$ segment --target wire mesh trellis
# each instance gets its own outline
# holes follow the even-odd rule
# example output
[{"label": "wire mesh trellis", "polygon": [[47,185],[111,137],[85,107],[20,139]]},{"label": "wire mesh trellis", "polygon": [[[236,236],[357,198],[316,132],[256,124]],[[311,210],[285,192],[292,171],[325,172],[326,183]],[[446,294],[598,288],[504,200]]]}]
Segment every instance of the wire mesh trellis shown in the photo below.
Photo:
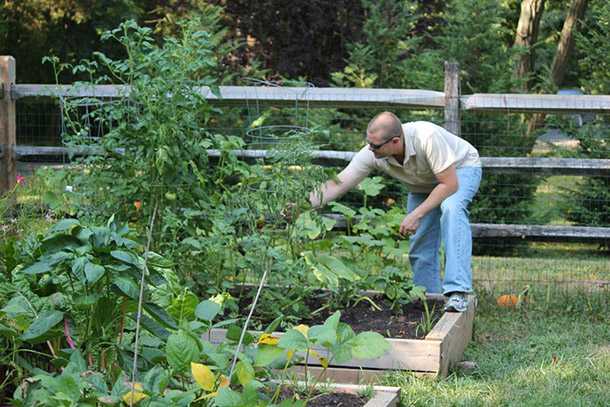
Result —
[{"label": "wire mesh trellis", "polygon": [[[607,172],[583,171],[577,175],[565,171],[547,172],[534,168],[508,171],[484,168],[484,184],[471,208],[471,221],[475,224],[523,225],[610,228],[609,176]],[[521,291],[525,285],[545,292],[548,288],[554,291],[607,292],[610,286],[610,261],[607,237],[549,239],[542,236],[514,235],[508,238],[496,236],[475,237],[473,265],[475,287],[498,291]],[[473,143],[484,157],[506,157],[604,159],[610,157],[609,125],[610,117],[607,113],[548,113],[538,127],[532,129],[530,124],[538,113],[524,113],[508,108],[491,112],[463,111],[461,121],[462,137]],[[348,150],[361,143],[365,124],[372,115],[372,109],[354,109],[312,108],[299,100],[303,95],[295,90],[295,105],[291,108],[267,108],[256,100],[245,100],[240,106],[224,109],[241,116],[244,124],[242,134],[249,149],[274,149],[311,136],[314,128],[332,128],[331,138],[350,140]],[[61,117],[58,104],[34,101],[26,108],[26,100],[19,100],[17,131],[18,144],[59,145],[61,141],[57,117]],[[395,109],[402,121],[427,119],[439,123],[438,109]],[[229,135],[235,135],[235,127],[221,121],[215,131]],[[405,197],[390,180],[383,194]],[[93,126],[94,132],[103,133],[103,129]],[[384,201],[381,195],[376,203],[382,206]],[[262,124],[251,125],[263,116]]]}]

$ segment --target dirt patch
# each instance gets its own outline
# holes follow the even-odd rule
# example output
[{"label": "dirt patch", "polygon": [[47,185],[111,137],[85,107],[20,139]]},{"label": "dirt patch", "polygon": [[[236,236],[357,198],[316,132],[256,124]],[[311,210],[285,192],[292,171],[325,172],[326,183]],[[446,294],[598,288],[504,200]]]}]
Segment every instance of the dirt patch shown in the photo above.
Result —
[{"label": "dirt patch", "polygon": [[363,406],[367,403],[367,399],[361,396],[355,394],[343,393],[330,393],[316,396],[310,400],[307,404],[308,407],[327,407],[334,406],[357,407]]},{"label": "dirt patch", "polygon": [[[331,391],[327,392],[319,392],[314,394],[307,402],[307,407],[362,407],[368,402],[369,398],[367,397],[352,393],[340,392],[334,392]],[[294,390],[290,388],[281,388],[280,400],[294,400],[295,396]],[[307,396],[299,394],[301,395],[298,399],[304,400]]]},{"label": "dirt patch", "polygon": [[[379,310],[363,300],[353,307],[341,310],[341,321],[350,325],[355,332],[372,331],[377,332],[386,337],[420,339],[428,333],[424,328],[426,317],[424,304],[419,301],[401,306],[399,313],[391,310],[391,303],[382,297],[372,297],[373,301],[382,309]],[[442,317],[444,303],[440,301],[428,301],[427,305],[431,318],[431,327]],[[333,313],[326,310],[314,316],[303,317],[303,323],[310,325],[321,324]],[[311,304],[313,309],[317,309],[321,304]]]},{"label": "dirt patch", "polygon": [[[427,319],[424,305],[421,301],[418,301],[404,305],[397,311],[391,310],[391,302],[380,295],[370,297],[380,310],[375,308],[368,301],[361,301],[354,306],[341,310],[341,321],[349,324],[356,333],[367,331],[377,332],[386,337],[408,339],[422,339],[429,331],[425,328],[430,328],[439,320],[443,313],[444,302],[436,300],[426,301],[429,315]],[[315,314],[311,312],[301,314],[300,323],[311,325],[321,324],[336,311],[327,308]],[[308,310],[318,310],[328,303],[326,295],[317,295],[305,300]],[[242,313],[247,314],[252,300],[247,295],[240,298],[239,307]],[[256,309],[253,316],[264,326],[272,321],[257,314]],[[428,319],[430,323],[426,323]]]}]

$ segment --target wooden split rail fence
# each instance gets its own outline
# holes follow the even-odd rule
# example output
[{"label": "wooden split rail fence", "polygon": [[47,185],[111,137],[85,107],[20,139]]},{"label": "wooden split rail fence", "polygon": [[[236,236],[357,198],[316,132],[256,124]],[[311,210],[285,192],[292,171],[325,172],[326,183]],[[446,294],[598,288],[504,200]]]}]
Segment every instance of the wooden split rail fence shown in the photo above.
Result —
[{"label": "wooden split rail fence", "polygon": [[[455,63],[445,63],[445,92],[422,90],[387,89],[260,87],[220,86],[220,96],[215,95],[208,87],[197,89],[210,103],[221,106],[240,106],[253,101],[259,106],[295,107],[295,103],[308,108],[366,108],[377,107],[382,108],[444,109],[445,128],[460,135],[460,111],[494,111],[558,113],[579,112],[610,113],[610,95],[591,96],[504,94],[484,94],[460,95],[458,69]],[[115,98],[129,97],[129,86],[115,85],[54,85],[16,84],[15,69],[15,59],[9,56],[0,56],[0,194],[11,189],[16,181],[16,162],[24,157],[77,154],[96,154],[95,150],[88,149],[72,150],[60,147],[16,146],[16,116],[15,101],[20,98],[33,96]],[[578,159],[515,157],[482,157],[484,170],[513,173],[532,173],[592,176],[610,176],[610,159]],[[610,227],[543,226],[523,225],[475,224],[472,231],[475,237],[517,238],[539,240],[564,240],[610,242]],[[349,161],[354,153],[337,151],[314,151],[313,155],[322,161],[339,163]],[[235,153],[244,158],[264,158],[268,152],[262,150],[240,150]],[[217,151],[209,150],[211,156],[218,155]]]}]

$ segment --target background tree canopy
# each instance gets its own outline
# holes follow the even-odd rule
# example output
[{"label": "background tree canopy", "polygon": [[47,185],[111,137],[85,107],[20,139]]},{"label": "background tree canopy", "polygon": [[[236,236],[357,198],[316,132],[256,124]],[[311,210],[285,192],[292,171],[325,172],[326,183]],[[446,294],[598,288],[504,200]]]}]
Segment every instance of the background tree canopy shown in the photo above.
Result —
[{"label": "background tree canopy", "polygon": [[[515,72],[530,79],[530,88],[551,91],[553,86],[586,86],[596,91],[601,87],[591,83],[595,74],[590,68],[596,53],[591,54],[592,47],[580,47],[599,41],[599,28],[607,27],[607,7],[596,3],[588,9],[586,0],[523,0],[454,0],[449,2],[414,0],[354,0],[285,2],[278,0],[233,1],[217,0],[121,0],[110,2],[83,0],[8,0],[3,3],[0,24],[0,53],[17,57],[18,81],[25,83],[52,83],[51,69],[41,64],[42,56],[53,54],[65,62],[75,62],[95,51],[102,51],[111,56],[121,51],[99,41],[99,34],[127,19],[135,19],[139,24],[154,28],[158,39],[175,29],[175,20],[194,12],[219,7],[227,34],[239,44],[225,59],[225,63],[233,66],[251,64],[258,61],[271,77],[303,78],[319,86],[330,84],[332,73],[343,72],[348,83],[378,87],[412,87],[439,88],[442,75],[438,60],[446,58],[457,58],[463,68],[465,91],[509,91],[524,77],[511,77],[512,70],[507,64],[509,59],[527,53],[529,64],[525,70]],[[584,16],[581,35],[568,49],[574,53],[561,62],[565,67],[562,83],[552,83],[549,75],[567,16],[574,6],[577,17]],[[536,15],[523,15],[521,8],[538,6]],[[357,80],[358,74],[376,78],[371,82]],[[517,29],[525,25],[532,29],[520,32],[516,39]]]}]

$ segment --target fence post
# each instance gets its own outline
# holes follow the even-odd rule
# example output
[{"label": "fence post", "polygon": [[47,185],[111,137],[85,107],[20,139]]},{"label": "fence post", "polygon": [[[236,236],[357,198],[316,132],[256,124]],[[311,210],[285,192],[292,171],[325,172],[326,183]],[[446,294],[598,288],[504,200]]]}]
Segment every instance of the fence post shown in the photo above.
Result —
[{"label": "fence post", "polygon": [[445,73],[444,89],[445,97],[445,104],[444,115],[445,123],[444,127],[453,134],[460,136],[460,99],[459,63],[455,62],[451,62],[445,61],[444,65]]},{"label": "fence post", "polygon": [[13,151],[16,141],[16,118],[15,101],[11,97],[11,85],[15,84],[16,74],[15,68],[16,64],[14,57],[10,56],[0,56],[0,83],[2,86],[0,98],[0,196],[13,188],[16,182],[16,163]]}]

